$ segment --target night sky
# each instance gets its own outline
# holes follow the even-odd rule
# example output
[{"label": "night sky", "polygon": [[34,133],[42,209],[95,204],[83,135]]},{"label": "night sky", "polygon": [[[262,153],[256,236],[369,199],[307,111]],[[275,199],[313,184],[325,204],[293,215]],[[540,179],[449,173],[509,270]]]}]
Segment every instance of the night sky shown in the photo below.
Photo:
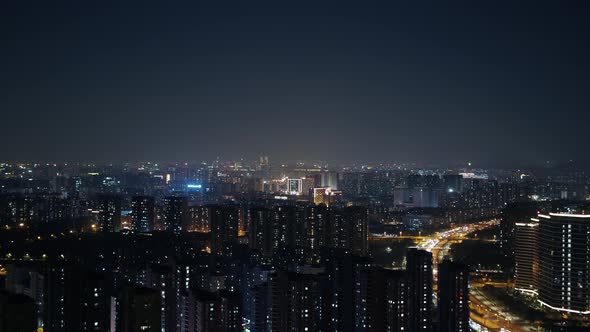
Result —
[{"label": "night sky", "polygon": [[112,162],[145,160],[186,161],[244,158],[253,159],[262,154],[278,160],[381,161],[499,164],[537,164],[545,161],[590,160],[588,149],[590,110],[590,9],[581,1],[524,2],[470,1],[452,3],[407,1],[383,6],[368,2],[264,1],[232,1],[164,1],[152,6],[144,2],[70,1],[52,8],[53,1],[3,1],[0,5],[0,161],[81,161]]}]

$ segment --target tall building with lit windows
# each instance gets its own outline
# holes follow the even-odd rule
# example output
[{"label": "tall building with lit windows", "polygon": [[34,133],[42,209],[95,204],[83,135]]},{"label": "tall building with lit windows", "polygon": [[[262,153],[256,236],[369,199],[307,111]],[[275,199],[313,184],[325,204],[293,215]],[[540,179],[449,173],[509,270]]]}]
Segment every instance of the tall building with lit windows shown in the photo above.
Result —
[{"label": "tall building with lit windows", "polygon": [[293,179],[289,178],[288,180],[287,178],[287,193],[293,195],[298,195],[302,193],[303,191],[303,183],[302,179],[298,178]]},{"label": "tall building with lit windows", "polygon": [[121,228],[121,196],[104,194],[98,196],[98,219],[99,227],[102,232],[119,232]]},{"label": "tall building with lit windows", "polygon": [[307,254],[313,262],[316,262],[319,258],[320,249],[326,247],[328,242],[327,233],[328,235],[328,212],[326,206],[322,205],[317,206],[310,206],[306,208],[306,219],[307,242],[306,244]]},{"label": "tall building with lit windows", "polygon": [[179,286],[175,283],[176,281],[174,271],[170,265],[151,264],[145,274],[145,279],[142,286],[156,290],[160,293],[160,312],[161,330],[170,331],[174,330],[176,326],[178,297],[176,291]]},{"label": "tall building with lit windows", "polygon": [[515,223],[514,234],[515,280],[515,286],[516,290],[527,293],[536,294],[538,289],[539,269],[539,262],[538,258],[539,244],[538,240],[539,234],[539,219],[533,217],[530,222],[522,223]]},{"label": "tall building with lit windows", "polygon": [[133,230],[136,232],[145,233],[153,231],[154,227],[155,215],[155,201],[153,197],[147,196],[133,196],[131,204],[131,213]]},{"label": "tall building with lit windows", "polygon": [[341,209],[329,209],[329,225],[328,244],[330,247],[343,249],[351,252],[356,255],[365,256],[368,254],[368,211],[365,207],[354,206]]},{"label": "tall building with lit windows", "polygon": [[189,332],[212,331],[220,331],[235,332],[242,331],[242,301],[239,294],[226,291],[215,292],[210,292],[202,290],[195,290],[192,294],[190,300],[195,311],[189,313],[189,320],[192,321],[192,328],[187,329]]},{"label": "tall building with lit windows", "polygon": [[539,287],[538,301],[543,306],[566,313],[590,314],[590,215],[583,214],[550,213],[547,215],[539,214]]},{"label": "tall building with lit windows", "polygon": [[322,316],[324,312],[322,304],[322,281],[324,277],[320,275],[281,271],[277,271],[269,276],[269,290],[270,294],[269,319],[270,331],[318,331],[322,330]]},{"label": "tall building with lit windows", "polygon": [[254,207],[249,209],[248,218],[250,228],[248,233],[249,245],[251,249],[261,256],[264,260],[269,260],[278,246],[278,236],[273,236],[277,233],[274,231],[272,213],[270,209],[261,207]]},{"label": "tall building with lit windows", "polygon": [[186,197],[169,196],[164,199],[164,229],[176,233],[180,233],[188,217],[188,201]]},{"label": "tall building with lit windows", "polygon": [[43,296],[44,306],[44,323],[43,327],[45,331],[91,331],[104,332],[109,331],[111,314],[110,286],[106,277],[93,271],[87,270],[72,264],[62,262],[49,265],[45,272],[45,292]]},{"label": "tall building with lit windows", "polygon": [[368,331],[385,331],[390,332],[407,331],[407,289],[408,282],[404,270],[392,270],[381,268],[372,268],[368,300]]},{"label": "tall building with lit windows", "polygon": [[408,294],[409,318],[408,316],[409,331],[432,331],[432,296],[433,266],[432,253],[427,251],[414,248],[410,248],[407,253],[406,258],[406,271],[408,278]]},{"label": "tall building with lit windows", "polygon": [[439,322],[439,332],[470,332],[469,319],[469,270],[467,265],[449,260],[445,260],[439,265],[438,278],[438,300]]},{"label": "tall building with lit windows", "polygon": [[329,206],[329,192],[330,194],[329,188],[319,187],[321,188],[313,188],[313,201],[315,205],[325,204],[325,205]]},{"label": "tall building with lit windows", "polygon": [[225,248],[225,246],[231,243],[237,242],[239,231],[239,212],[237,207],[226,205],[213,205],[206,207],[210,210],[208,212],[209,219],[211,242],[211,250],[215,253],[221,253]]}]

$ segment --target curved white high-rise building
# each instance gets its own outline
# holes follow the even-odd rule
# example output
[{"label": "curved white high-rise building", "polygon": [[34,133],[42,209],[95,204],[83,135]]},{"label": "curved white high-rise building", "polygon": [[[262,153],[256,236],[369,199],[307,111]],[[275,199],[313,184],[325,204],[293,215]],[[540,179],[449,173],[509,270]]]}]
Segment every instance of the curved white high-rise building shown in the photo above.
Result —
[{"label": "curved white high-rise building", "polygon": [[539,276],[538,299],[541,304],[552,309],[571,313],[590,314],[590,215],[580,214],[551,213],[547,215],[539,214]]}]

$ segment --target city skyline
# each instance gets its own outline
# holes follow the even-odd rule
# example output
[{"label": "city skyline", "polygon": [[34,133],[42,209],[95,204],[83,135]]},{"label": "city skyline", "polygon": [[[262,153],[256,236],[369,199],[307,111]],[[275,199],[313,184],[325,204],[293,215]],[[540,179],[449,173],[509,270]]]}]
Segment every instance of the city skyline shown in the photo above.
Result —
[{"label": "city skyline", "polygon": [[163,160],[150,159],[140,160],[109,161],[77,160],[56,161],[40,160],[33,161],[29,160],[0,160],[0,165],[75,166],[101,167],[114,166],[121,166],[134,167],[138,165],[151,165],[160,167],[205,165],[218,167],[222,169],[248,170],[249,168],[254,169],[259,163],[259,158],[265,157],[270,161],[268,166],[276,171],[285,168],[304,166],[326,170],[342,170],[351,169],[382,170],[387,169],[394,170],[398,169],[415,170],[434,170],[440,173],[445,171],[480,171],[484,173],[490,170],[520,171],[528,173],[543,174],[549,172],[578,171],[584,172],[590,170],[590,163],[576,160],[541,160],[529,163],[515,164],[493,162],[487,163],[481,163],[469,161],[458,161],[447,163],[412,161],[407,162],[399,161],[357,160],[346,162],[338,160],[278,160],[270,156],[260,156],[251,158],[239,158],[233,159],[223,158],[199,159]]},{"label": "city skyline", "polygon": [[108,0],[96,2],[7,1],[0,8],[0,297],[0,332],[493,332],[574,332],[590,330],[590,155],[586,151],[590,116],[590,5],[585,2],[474,2],[230,1],[150,2]]},{"label": "city skyline", "polygon": [[[567,325],[567,332],[590,326],[588,262],[588,224],[590,208],[590,179],[585,172],[569,167],[537,170],[480,168],[472,164],[456,168],[427,168],[387,165],[352,167],[328,167],[311,164],[275,165],[271,156],[261,156],[257,161],[166,164],[150,162],[118,165],[0,163],[0,326],[8,325],[10,331],[31,331],[35,328],[50,332],[81,330],[88,325],[101,332],[138,331],[175,331],[182,332],[225,331],[243,332],[296,331],[493,331],[501,328],[512,331],[550,331],[552,327]],[[553,295],[561,292],[569,294],[567,298]]]}]

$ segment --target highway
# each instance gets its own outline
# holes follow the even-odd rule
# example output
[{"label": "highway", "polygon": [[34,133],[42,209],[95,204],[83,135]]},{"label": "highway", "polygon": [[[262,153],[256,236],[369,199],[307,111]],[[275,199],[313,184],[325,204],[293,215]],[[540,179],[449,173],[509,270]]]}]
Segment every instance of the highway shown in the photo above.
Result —
[{"label": "highway", "polygon": [[429,251],[442,248],[446,242],[453,240],[460,240],[467,239],[467,235],[471,233],[499,225],[499,220],[495,219],[491,220],[472,224],[459,226],[454,228],[437,233],[431,236],[418,237],[424,239],[416,245],[420,248]]},{"label": "highway", "polygon": [[468,234],[499,225],[499,220],[493,218],[492,220],[466,225],[459,226],[445,231],[439,232],[432,236],[426,237],[417,243],[417,247],[433,253],[433,271],[435,283],[436,285],[438,265],[441,262],[453,243],[459,242],[467,238]]},{"label": "highway", "polygon": [[470,318],[474,321],[486,328],[492,331],[503,329],[503,331],[522,332],[530,332],[537,331],[531,322],[527,322],[510,313],[503,307],[488,297],[480,290],[474,287],[470,287],[470,307],[471,311]]},{"label": "highway", "polygon": [[[430,236],[412,235],[388,235],[376,234],[372,234],[368,237],[371,241],[378,240],[393,240],[398,239],[400,240],[405,239],[409,239],[413,240],[417,242],[424,242],[428,240],[436,240],[440,238],[435,235]],[[479,239],[471,237],[463,236],[453,236],[448,239],[451,240],[459,241],[468,240],[475,240],[487,242],[494,243],[498,242],[498,240],[492,239]]]},{"label": "highway", "polygon": [[[517,317],[509,313],[500,305],[494,302],[478,289],[485,284],[470,284],[470,306],[471,312],[470,316],[472,326],[477,326],[479,331],[495,331],[530,332],[535,330],[530,323],[524,322]],[[434,288],[436,291],[436,286],[438,265],[445,257],[453,244],[468,239],[467,235],[475,232],[499,225],[499,220],[495,219],[468,225],[463,225],[428,236],[412,237],[418,241],[416,247],[433,253],[433,268]]]}]

